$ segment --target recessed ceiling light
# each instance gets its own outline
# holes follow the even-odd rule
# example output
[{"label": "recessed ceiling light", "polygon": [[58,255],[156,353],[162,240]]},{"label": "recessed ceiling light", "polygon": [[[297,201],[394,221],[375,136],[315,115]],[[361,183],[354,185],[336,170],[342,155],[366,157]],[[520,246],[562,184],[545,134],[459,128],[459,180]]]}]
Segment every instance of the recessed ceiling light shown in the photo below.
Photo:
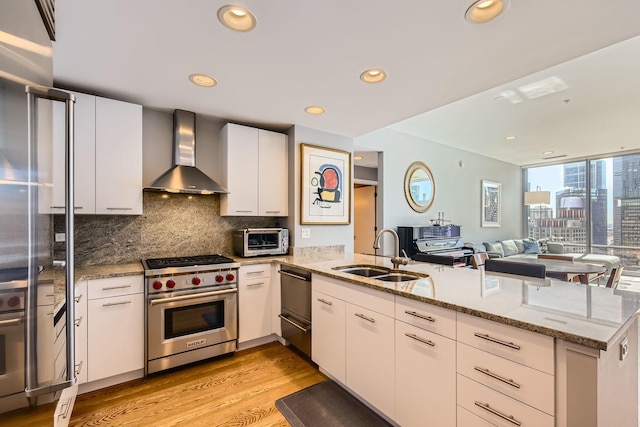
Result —
[{"label": "recessed ceiling light", "polygon": [[218,11],[218,19],[223,25],[235,31],[246,32],[253,30],[256,25],[256,19],[254,15],[246,9],[239,6],[231,5],[222,6]]},{"label": "recessed ceiling light", "polygon": [[465,14],[465,19],[472,23],[482,23],[490,21],[502,13],[508,6],[508,0],[477,0],[468,8]]},{"label": "recessed ceiling light", "polygon": [[367,83],[377,83],[382,81],[386,78],[386,74],[383,70],[379,69],[370,69],[363,72],[360,76],[361,80]]},{"label": "recessed ceiling light", "polygon": [[553,151],[545,151],[541,154],[546,155],[552,154],[555,152]]},{"label": "recessed ceiling light", "polygon": [[323,114],[325,111],[326,110],[322,107],[318,106],[309,106],[305,108],[305,112],[309,113],[307,114],[318,115]]},{"label": "recessed ceiling light", "polygon": [[505,137],[505,140],[514,140],[518,137],[514,135],[510,135],[510,136]]},{"label": "recessed ceiling light", "polygon": [[189,80],[191,81],[195,84],[204,87],[212,87],[216,85],[217,81],[213,78],[207,75],[203,74],[192,74],[189,76]]},{"label": "recessed ceiling light", "polygon": [[355,157],[354,155],[354,160],[362,160],[363,158],[362,156],[356,155]]}]

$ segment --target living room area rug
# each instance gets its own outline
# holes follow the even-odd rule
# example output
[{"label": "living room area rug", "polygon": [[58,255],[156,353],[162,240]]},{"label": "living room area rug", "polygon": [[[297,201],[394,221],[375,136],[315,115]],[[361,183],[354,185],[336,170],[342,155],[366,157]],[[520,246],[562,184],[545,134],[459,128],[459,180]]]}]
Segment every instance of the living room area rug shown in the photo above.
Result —
[{"label": "living room area rug", "polygon": [[361,427],[392,426],[389,423],[330,379],[291,394],[275,401],[275,406],[293,427],[336,427],[340,426]]}]

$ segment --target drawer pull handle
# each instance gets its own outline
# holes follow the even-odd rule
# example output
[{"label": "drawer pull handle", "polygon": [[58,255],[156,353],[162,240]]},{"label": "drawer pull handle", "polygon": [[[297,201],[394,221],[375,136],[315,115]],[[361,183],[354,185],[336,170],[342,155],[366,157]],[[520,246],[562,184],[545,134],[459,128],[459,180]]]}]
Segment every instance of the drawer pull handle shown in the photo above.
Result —
[{"label": "drawer pull handle", "polygon": [[414,311],[405,310],[405,313],[412,316],[417,317],[421,319],[426,320],[430,322],[435,322],[435,320],[433,317],[429,316],[423,315]]},{"label": "drawer pull handle", "polygon": [[410,338],[433,347],[435,346],[435,343],[427,339],[422,338],[414,334],[410,333],[405,333],[405,337],[406,336]]},{"label": "drawer pull handle", "polygon": [[80,361],[79,363],[75,365],[75,372],[76,376],[79,376],[83,365],[83,361]]},{"label": "drawer pull handle", "polygon": [[103,291],[109,290],[122,289],[129,288],[132,286],[130,285],[123,285],[119,286],[115,286],[107,287],[102,288]]},{"label": "drawer pull handle", "polygon": [[105,209],[109,210],[113,210],[126,211],[133,210],[133,208],[127,207],[108,207]]},{"label": "drawer pull handle", "polygon": [[76,327],[79,327],[83,319],[83,318],[81,315],[79,318],[75,319],[74,323]]},{"label": "drawer pull handle", "polygon": [[259,271],[250,271],[246,273],[247,275],[252,274],[261,274],[265,272],[266,271],[263,270]]},{"label": "drawer pull handle", "polygon": [[247,284],[247,287],[255,287],[259,286],[264,285],[264,282],[259,282],[255,283]]},{"label": "drawer pull handle", "polygon": [[83,295],[78,295],[80,296],[76,296],[74,299],[75,302],[78,303],[81,301]]},{"label": "drawer pull handle", "polygon": [[236,210],[237,213],[251,213],[254,211],[250,210]]},{"label": "drawer pull handle", "polygon": [[123,305],[132,303],[132,301],[123,301],[121,302],[108,303],[101,305],[104,307],[108,307],[112,306]]},{"label": "drawer pull handle", "polygon": [[327,305],[332,306],[332,302],[330,301],[325,300],[321,298],[319,298],[316,300],[322,303]]},{"label": "drawer pull handle", "polygon": [[276,213],[280,213],[280,210],[268,210],[264,212],[266,213],[270,213],[274,214]]},{"label": "drawer pull handle", "polygon": [[475,365],[474,369],[479,372],[484,374],[492,378],[496,379],[516,388],[520,388],[521,386],[517,383],[515,382],[511,379],[507,379],[492,372],[488,369],[484,369],[480,367],[476,366]]},{"label": "drawer pull handle", "polygon": [[482,403],[478,401],[474,401],[475,405],[493,414],[498,416],[503,419],[517,426],[521,426],[523,424],[512,416],[508,415],[507,415],[493,408],[491,408],[489,404]]},{"label": "drawer pull handle", "polygon": [[375,319],[368,317],[363,314],[359,313],[354,313],[355,315],[356,316],[365,320],[371,323],[375,323]]},{"label": "drawer pull handle", "polygon": [[487,334],[481,334],[476,332],[474,335],[475,336],[482,339],[508,347],[516,350],[520,350],[522,348],[512,342],[508,342],[495,338],[492,337]]}]

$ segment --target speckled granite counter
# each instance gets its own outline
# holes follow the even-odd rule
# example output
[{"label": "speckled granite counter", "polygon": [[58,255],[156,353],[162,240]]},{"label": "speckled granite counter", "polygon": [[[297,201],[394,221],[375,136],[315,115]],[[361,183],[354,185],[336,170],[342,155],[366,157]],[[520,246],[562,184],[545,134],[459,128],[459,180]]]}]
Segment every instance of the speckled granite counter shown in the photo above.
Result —
[{"label": "speckled granite counter", "polygon": [[[326,276],[476,316],[601,350],[606,350],[617,334],[635,315],[640,306],[640,294],[627,292],[620,296],[610,289],[553,280],[523,280],[473,269],[455,268],[433,264],[416,262],[402,266],[401,270],[428,276],[418,280],[400,283],[386,282],[341,272],[333,268],[350,265],[375,265],[389,268],[393,266],[389,258],[355,254],[346,254],[341,257],[327,260],[310,257],[278,256],[234,259],[242,265],[270,263],[283,263]],[[75,271],[75,281],[143,274],[142,263],[79,267]],[[64,301],[64,279],[61,272],[55,275],[55,301]]]},{"label": "speckled granite counter", "polygon": [[393,267],[389,258],[352,254],[348,254],[341,258],[322,261],[289,257],[283,258],[280,262],[303,268],[311,272],[402,296],[509,325],[600,350],[606,350],[615,337],[634,317],[640,306],[640,295],[617,295],[610,289],[553,280],[524,280],[503,275],[486,273],[482,270],[448,267],[434,264],[414,262],[400,269],[428,275],[428,277],[418,280],[400,283],[384,282],[337,271],[332,268],[343,266],[361,264]]}]

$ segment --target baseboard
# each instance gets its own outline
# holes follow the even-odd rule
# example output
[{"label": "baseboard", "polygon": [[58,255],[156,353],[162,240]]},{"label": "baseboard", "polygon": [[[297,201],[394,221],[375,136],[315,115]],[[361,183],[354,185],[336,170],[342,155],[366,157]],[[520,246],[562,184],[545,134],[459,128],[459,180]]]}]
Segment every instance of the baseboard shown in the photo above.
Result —
[{"label": "baseboard", "polygon": [[243,350],[258,346],[272,342],[276,341],[280,341],[284,346],[285,342],[282,338],[275,334],[272,334],[267,336],[243,342],[238,344],[238,350]]},{"label": "baseboard", "polygon": [[126,373],[90,382],[84,383],[79,385],[79,389],[78,394],[82,394],[108,387],[129,381],[145,377],[144,376],[144,368],[139,370],[133,371]]}]

